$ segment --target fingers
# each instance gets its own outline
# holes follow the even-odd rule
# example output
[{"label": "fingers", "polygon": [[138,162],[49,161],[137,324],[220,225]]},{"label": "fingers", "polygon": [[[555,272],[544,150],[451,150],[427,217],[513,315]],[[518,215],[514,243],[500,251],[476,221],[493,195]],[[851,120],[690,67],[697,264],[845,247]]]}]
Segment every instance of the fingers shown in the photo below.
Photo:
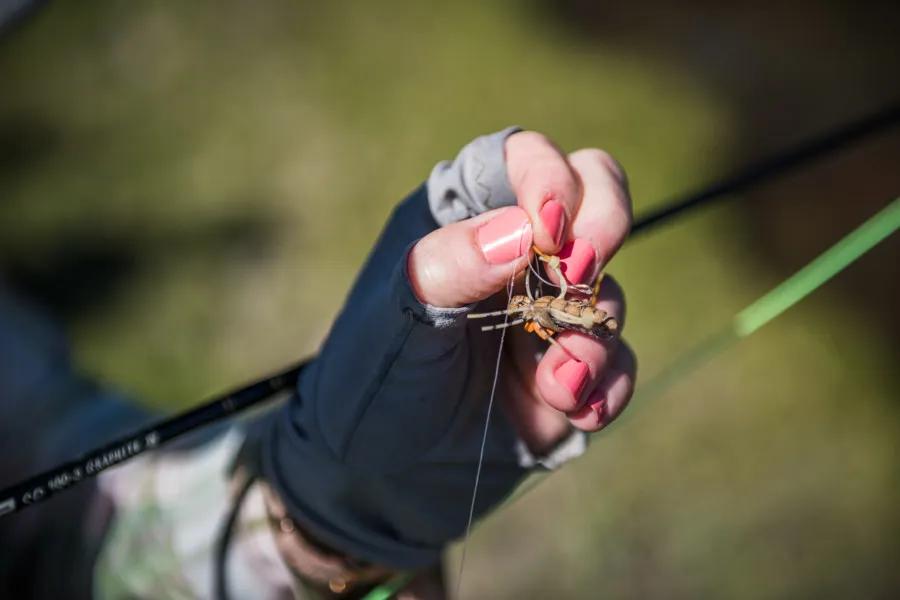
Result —
[{"label": "fingers", "polygon": [[513,360],[504,363],[505,369],[501,373],[501,378],[505,383],[508,393],[501,395],[505,413],[511,419],[521,439],[534,454],[544,455],[559,443],[572,429],[565,414],[555,410],[534,394],[534,382],[536,367],[540,357],[546,346],[546,342],[531,334],[519,330],[512,333],[511,342],[507,347]]},{"label": "fingers", "polygon": [[527,213],[519,207],[508,207],[487,212],[476,217],[449,225],[428,234],[413,247],[407,258],[407,274],[414,293],[421,302],[439,307],[451,308],[464,306],[487,298],[505,287],[512,277],[527,266],[533,237],[532,226]]},{"label": "fingers", "polygon": [[631,204],[624,173],[618,163],[608,154],[598,149],[583,149],[569,155],[569,162],[581,181],[583,187],[581,204],[571,226],[571,240],[565,243],[559,253],[563,275],[570,284],[590,284],[621,246],[628,235],[632,219]]},{"label": "fingers", "polygon": [[527,213],[534,225],[534,243],[545,253],[556,254],[566,238],[571,221],[578,211],[581,195],[579,181],[562,152],[547,137],[535,132],[525,131],[514,134],[507,139],[505,147],[508,178],[519,204]]},{"label": "fingers", "polygon": [[585,431],[597,431],[603,428],[617,418],[630,402],[634,389],[637,366],[636,358],[630,347],[623,343],[605,376],[596,389],[588,397],[584,406],[568,414],[569,420],[576,427]]},{"label": "fingers", "polygon": [[566,157],[544,136],[535,132],[520,132],[508,137],[505,146],[508,177],[519,202],[519,206],[493,211],[434,231],[419,242],[408,256],[408,275],[419,301],[441,307],[457,307],[481,300],[502,289],[512,274],[517,273],[527,264],[528,251],[532,243],[545,252],[560,255],[562,273],[570,283],[589,283],[623,243],[631,224],[631,210],[624,173],[607,153],[593,149],[580,150]]},{"label": "fingers", "polygon": [[[564,332],[555,337],[558,343],[549,346],[538,366],[535,380],[536,394],[550,406],[560,412],[569,413],[581,407],[584,400],[604,377],[621,342],[617,338],[610,340],[599,340],[590,336],[574,332]],[[624,326],[624,297],[621,289],[612,278],[607,278],[603,284],[597,306],[619,321],[619,334]]]},{"label": "fingers", "polygon": [[[571,284],[591,284],[624,242],[631,228],[632,212],[626,177],[620,165],[607,153],[596,149],[579,150],[565,157],[546,137],[533,132],[522,132],[509,137],[506,144],[508,177],[519,203],[532,220],[534,244],[546,253],[559,255],[562,276]],[[636,365],[632,351],[617,339],[604,342],[576,332],[563,332],[556,337],[559,344],[549,346],[536,371],[532,389],[550,408],[565,414],[576,427],[590,431],[604,427],[624,409],[633,391]],[[620,321],[620,334],[624,316],[624,300],[621,290],[613,280],[604,281],[597,306]],[[555,273],[547,273],[555,281]]]}]

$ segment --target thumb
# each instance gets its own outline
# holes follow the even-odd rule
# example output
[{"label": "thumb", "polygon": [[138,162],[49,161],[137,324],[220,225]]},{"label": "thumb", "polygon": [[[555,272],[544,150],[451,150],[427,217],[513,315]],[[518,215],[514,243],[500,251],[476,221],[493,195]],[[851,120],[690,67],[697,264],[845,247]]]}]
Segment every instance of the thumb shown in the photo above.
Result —
[{"label": "thumb", "polygon": [[407,270],[411,286],[419,301],[434,306],[448,308],[461,307],[484,299],[504,288],[512,277],[527,266],[532,242],[532,226],[526,212],[518,207],[507,207],[487,212],[473,218],[448,225],[425,236],[411,250],[408,257]]}]

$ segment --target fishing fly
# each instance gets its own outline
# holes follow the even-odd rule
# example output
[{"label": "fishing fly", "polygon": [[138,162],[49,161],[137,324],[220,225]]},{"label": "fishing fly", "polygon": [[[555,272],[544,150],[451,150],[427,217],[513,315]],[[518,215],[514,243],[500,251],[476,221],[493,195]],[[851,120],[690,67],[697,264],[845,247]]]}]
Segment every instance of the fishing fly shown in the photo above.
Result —
[{"label": "fishing fly", "polygon": [[[545,254],[534,246],[534,260],[530,263],[525,276],[525,294],[511,295],[506,310],[469,314],[467,318],[474,319],[504,316],[504,323],[483,326],[481,331],[489,331],[524,324],[524,330],[554,344],[558,343],[552,337],[562,331],[575,331],[601,340],[614,338],[618,331],[618,323],[614,317],[595,306],[602,279],[602,273],[597,276],[593,285],[569,284],[563,275],[559,257]],[[560,284],[555,285],[543,278],[534,266],[541,262],[545,263],[555,274]],[[543,283],[560,289],[558,296],[543,295]],[[538,297],[533,293],[530,278],[532,272],[538,279]],[[573,298],[567,297],[571,289],[581,294]]]}]

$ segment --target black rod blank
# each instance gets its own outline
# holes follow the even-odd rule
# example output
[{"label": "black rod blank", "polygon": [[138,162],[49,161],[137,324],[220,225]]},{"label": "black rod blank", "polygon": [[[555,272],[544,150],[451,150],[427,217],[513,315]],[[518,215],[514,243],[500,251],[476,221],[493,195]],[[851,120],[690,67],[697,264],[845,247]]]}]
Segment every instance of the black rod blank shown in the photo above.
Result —
[{"label": "black rod blank", "polygon": [[714,200],[722,200],[735,192],[748,190],[763,182],[781,175],[847,146],[873,134],[886,131],[900,123],[900,102],[896,102],[876,112],[812,139],[807,140],[794,147],[750,165],[731,175],[712,183],[697,191],[671,200],[637,217],[630,232],[632,236],[645,233],[654,227],[662,224],[680,213],[708,204]]},{"label": "black rod blank", "polygon": [[185,434],[224,419],[260,403],[281,391],[295,386],[302,364],[289,368],[272,376],[213,399],[197,407],[170,418],[157,422],[87,453],[81,457],[41,473],[8,488],[0,491],[0,516],[13,513],[46,500],[56,494],[82,481],[95,477],[105,470],[155,448]]}]

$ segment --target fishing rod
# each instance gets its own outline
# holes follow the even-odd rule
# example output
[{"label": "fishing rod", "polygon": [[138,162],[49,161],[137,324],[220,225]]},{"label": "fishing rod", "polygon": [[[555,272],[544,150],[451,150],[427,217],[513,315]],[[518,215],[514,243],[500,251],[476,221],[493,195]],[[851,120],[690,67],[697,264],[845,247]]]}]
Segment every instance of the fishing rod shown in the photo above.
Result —
[{"label": "fishing rod", "polygon": [[662,204],[660,208],[650,210],[636,219],[629,237],[644,233],[683,212],[708,204],[714,200],[721,200],[736,192],[749,190],[769,179],[777,177],[808,163],[841,149],[876,133],[885,132],[900,123],[900,101],[896,101],[873,113],[788,149],[752,164],[737,172],[710,184],[696,191]]},{"label": "fishing rod", "polygon": [[0,491],[0,517],[42,502],[56,494],[119,464],[158,447],[183,435],[223,420],[259,404],[280,392],[293,387],[306,361],[266,378],[219,396],[195,408],[156,423],[90,451],[78,458],[67,462]]},{"label": "fishing rod", "polygon": [[[295,387],[300,373],[307,361],[303,361],[266,378],[214,398],[188,411],[157,422],[86,453],[80,457],[38,474],[0,491],[0,517],[24,510],[104,471],[184,435],[223,420],[260,404],[279,393]],[[700,189],[665,202],[636,219],[631,231],[631,237],[643,234],[655,227],[689,211],[725,198],[732,194],[749,189],[875,134],[886,131],[900,123],[900,102],[895,102],[878,111],[766,158]]]}]

